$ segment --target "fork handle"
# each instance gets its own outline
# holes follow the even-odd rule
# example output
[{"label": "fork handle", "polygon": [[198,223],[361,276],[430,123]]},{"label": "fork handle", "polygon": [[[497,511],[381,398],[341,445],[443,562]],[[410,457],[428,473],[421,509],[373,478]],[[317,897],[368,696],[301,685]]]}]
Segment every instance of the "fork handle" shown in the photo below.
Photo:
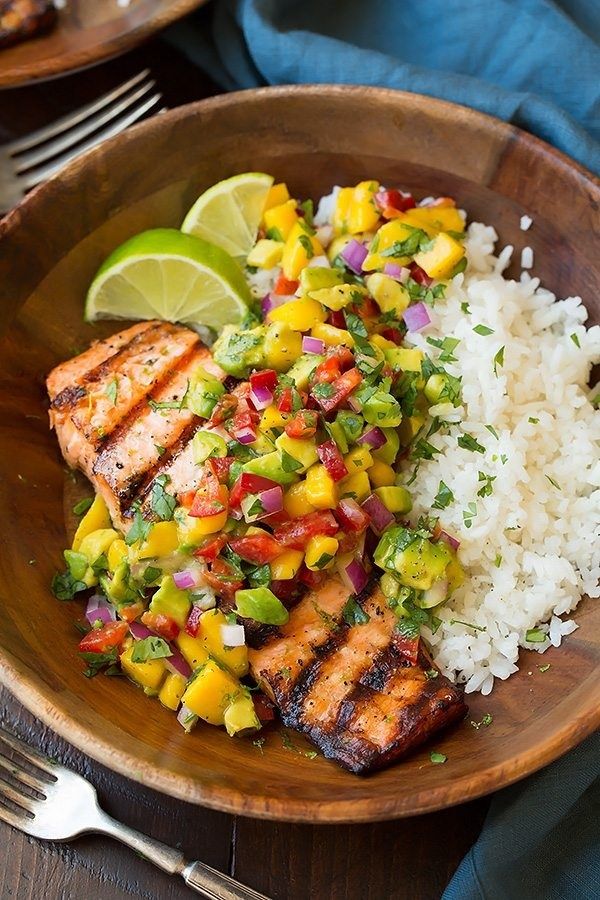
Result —
[{"label": "fork handle", "polygon": [[119,822],[98,808],[98,817],[94,825],[93,830],[110,836],[120,841],[157,866],[171,874],[180,874],[188,886],[210,900],[269,900],[269,898],[245,886],[226,875],[199,861],[187,863],[182,853]]}]

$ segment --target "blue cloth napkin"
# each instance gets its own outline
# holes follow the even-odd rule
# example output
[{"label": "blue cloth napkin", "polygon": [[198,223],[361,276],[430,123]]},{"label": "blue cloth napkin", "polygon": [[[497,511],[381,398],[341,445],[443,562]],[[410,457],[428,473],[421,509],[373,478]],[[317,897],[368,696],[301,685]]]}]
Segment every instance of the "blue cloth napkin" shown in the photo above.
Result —
[{"label": "blue cloth napkin", "polygon": [[218,0],[168,33],[171,40],[226,90],[290,83],[345,83],[377,85],[430,95],[467,105],[511,122],[542,138],[600,174],[600,0],[337,0]]}]

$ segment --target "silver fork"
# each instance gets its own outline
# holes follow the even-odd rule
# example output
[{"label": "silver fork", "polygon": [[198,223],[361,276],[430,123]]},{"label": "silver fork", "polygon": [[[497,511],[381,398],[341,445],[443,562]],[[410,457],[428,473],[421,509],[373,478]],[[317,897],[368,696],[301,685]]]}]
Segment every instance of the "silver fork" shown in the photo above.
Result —
[{"label": "silver fork", "polygon": [[88,832],[104,834],[119,840],[168,873],[181,875],[188,886],[211,900],[269,900],[263,895],[242,885],[233,879],[198,861],[187,863],[182,853],[114,820],[99,807],[95,788],[83,777],[44,756],[10,732],[0,726],[0,820],[34,837],[54,841],[66,841]]},{"label": "silver fork", "polygon": [[119,133],[151,111],[156,112],[161,98],[160,92],[154,91],[155,81],[150,78],[149,68],[94,101],[60,118],[54,122],[22,138],[0,147],[0,211],[7,211],[17,203],[27,191],[48,178],[72,159],[106,139]]}]

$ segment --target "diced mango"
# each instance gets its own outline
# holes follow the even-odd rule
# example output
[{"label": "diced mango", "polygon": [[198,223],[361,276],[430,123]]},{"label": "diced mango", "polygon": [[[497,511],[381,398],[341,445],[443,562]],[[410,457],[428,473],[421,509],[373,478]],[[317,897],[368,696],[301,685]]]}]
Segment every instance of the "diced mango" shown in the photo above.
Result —
[{"label": "diced mango", "polygon": [[373,465],[373,457],[368,447],[362,445],[355,448],[344,456],[344,460],[349,476],[361,471],[365,471]]},{"label": "diced mango", "polygon": [[165,615],[174,620],[182,630],[185,626],[191,607],[191,602],[188,591],[177,588],[172,575],[165,575],[161,580],[159,589],[153,594],[149,609],[152,613]]},{"label": "diced mango", "polygon": [[461,243],[448,234],[442,232],[435,237],[431,249],[417,253],[414,258],[416,263],[432,278],[442,278],[449,277],[454,269],[465,253],[465,248]]},{"label": "diced mango", "polygon": [[177,522],[172,521],[162,521],[154,523],[151,527],[147,539],[141,545],[138,552],[138,558],[143,559],[154,557],[167,556],[174,552],[179,545],[180,541],[178,534]]},{"label": "diced mango", "polygon": [[211,516],[201,517],[194,517],[184,514],[178,517],[177,526],[178,538],[180,543],[190,545],[194,545],[199,544],[206,535],[215,533],[219,531],[224,527],[227,520],[227,507],[223,511]]},{"label": "diced mango", "polygon": [[454,207],[419,207],[407,211],[402,220],[426,231],[429,235],[433,236],[442,231],[464,232],[465,226],[464,221],[458,210]]},{"label": "diced mango", "polygon": [[290,199],[289,192],[286,183],[277,183],[272,185],[267,195],[263,212],[263,215],[268,210],[285,203]]},{"label": "diced mango", "polygon": [[418,412],[416,412],[411,416],[403,419],[398,429],[399,438],[403,446],[408,446],[420,430],[425,422],[425,416]]},{"label": "diced mango", "polygon": [[366,285],[371,295],[376,302],[383,313],[393,313],[398,319],[410,304],[410,295],[404,286],[388,275],[381,273],[374,273],[366,278]]},{"label": "diced mango", "polygon": [[265,229],[269,236],[278,240],[286,241],[299,218],[296,209],[296,201],[291,199],[283,203],[265,211],[263,218]]},{"label": "diced mango", "polygon": [[195,714],[209,723],[215,725],[222,725],[224,721],[224,712],[240,689],[239,681],[228,672],[223,669],[213,660],[209,659],[200,669],[193,680],[188,686],[182,698],[182,702]]},{"label": "diced mango", "polygon": [[379,334],[374,334],[369,337],[370,343],[375,346],[382,350],[390,349],[394,349],[397,345],[393,342]]},{"label": "diced mango", "polygon": [[333,225],[334,229],[337,234],[344,234],[348,232],[347,222],[354,191],[352,187],[341,188],[338,194],[333,219]]},{"label": "diced mango", "polygon": [[296,471],[300,474],[304,472],[319,459],[315,441],[312,439],[303,439],[291,438],[285,432],[276,439],[275,444],[278,450],[286,453],[302,465]]},{"label": "diced mango", "polygon": [[92,504],[80,522],[73,538],[72,549],[78,551],[82,541],[85,536],[94,531],[101,529],[108,529],[112,528],[112,523],[105,500],[97,493]]},{"label": "diced mango", "polygon": [[286,422],[291,418],[291,414],[284,413],[280,412],[275,404],[272,404],[265,409],[262,414],[260,419],[259,428],[261,432],[269,431],[274,428],[284,428]]},{"label": "diced mango", "polygon": [[354,340],[350,332],[344,329],[338,328],[332,325],[323,322],[315,325],[311,330],[311,335],[323,341],[328,346],[337,346],[342,345],[351,348],[354,346]]},{"label": "diced mango", "polygon": [[394,244],[403,242],[414,233],[414,228],[404,223],[399,219],[394,219],[381,226],[371,244],[368,255],[363,263],[363,270],[368,271],[382,270],[386,263],[392,262],[403,266],[410,261],[410,256],[394,255],[381,255],[383,251],[391,251]]},{"label": "diced mango", "polygon": [[182,630],[176,638],[176,643],[184,658],[192,670],[194,670],[206,662],[209,658],[209,654],[204,643],[200,637],[193,637]]},{"label": "diced mango", "polygon": [[297,574],[303,561],[304,555],[301,550],[288,549],[270,563],[271,577],[274,580],[292,580]]},{"label": "diced mango", "polygon": [[111,528],[102,528],[91,532],[84,537],[80,544],[78,552],[84,555],[87,559],[90,566],[96,562],[100,556],[107,553],[112,543],[119,538],[118,532]]},{"label": "diced mango", "polygon": [[300,288],[303,294],[310,294],[313,292],[329,288],[342,283],[343,279],[341,272],[336,269],[328,268],[321,266],[305,267],[300,274]]},{"label": "diced mango", "polygon": [[334,508],[337,504],[337,492],[335,483],[322,464],[315,464],[306,472],[306,495],[308,502],[318,509],[329,509]]},{"label": "diced mango", "polygon": [[310,292],[309,296],[325,306],[329,309],[336,311],[340,310],[353,302],[360,302],[360,298],[366,296],[368,292],[362,285],[344,284],[339,285]]},{"label": "diced mango", "polygon": [[112,542],[108,550],[107,555],[109,570],[113,574],[118,565],[124,560],[128,558],[128,548],[124,540],[118,539]]},{"label": "diced mango", "polygon": [[187,684],[186,679],[181,675],[177,673],[169,673],[164,682],[159,693],[159,700],[163,706],[175,712],[178,708]]},{"label": "diced mango", "polygon": [[135,646],[134,642],[130,647],[121,654],[120,659],[121,665],[126,675],[142,687],[147,694],[155,694],[158,690],[163,680],[166,670],[164,659],[153,659],[142,662],[133,662],[132,657]]},{"label": "diced mango", "polygon": [[407,348],[393,347],[395,348],[384,351],[386,360],[393,369],[408,372],[421,372],[421,365],[424,358],[423,352],[416,348]]},{"label": "diced mango", "polygon": [[324,250],[317,238],[311,233],[305,223],[298,221],[293,227],[287,238],[281,262],[284,276],[289,279],[298,279],[301,271],[313,257],[324,255]]},{"label": "diced mango", "polygon": [[375,194],[379,188],[379,183],[375,181],[365,181],[360,183],[354,188],[346,220],[347,230],[350,234],[356,234],[374,229],[378,223],[380,215],[374,201]]},{"label": "diced mango", "polygon": [[288,515],[293,518],[299,517],[314,512],[316,508],[308,501],[306,490],[306,481],[299,481],[298,483],[291,485],[285,493],[283,502],[284,508]]},{"label": "diced mango", "polygon": [[348,243],[355,238],[349,235],[341,235],[334,238],[327,248],[327,256],[330,262],[333,263]]},{"label": "diced mango", "polygon": [[376,488],[385,486],[394,485],[396,476],[394,469],[389,465],[380,460],[375,459],[373,463],[368,470],[368,474],[371,484]]},{"label": "diced mango", "polygon": [[245,734],[260,729],[261,725],[256,713],[252,697],[247,689],[242,689],[226,708],[224,715],[224,722],[227,732],[230,737],[239,734]]},{"label": "diced mango", "polygon": [[226,647],[223,640],[222,627],[227,621],[223,613],[217,609],[212,609],[203,613],[200,619],[200,624],[198,632],[198,636],[211,656],[237,676],[241,677],[248,673],[248,650],[246,645],[235,647]]},{"label": "diced mango", "polygon": [[299,332],[292,330],[286,323],[275,321],[267,327],[263,348],[266,367],[274,369],[278,372],[285,373],[302,354],[302,338]]},{"label": "diced mango", "polygon": [[308,541],[305,558],[306,566],[313,571],[320,571],[331,567],[334,563],[334,559],[339,547],[339,543],[337,539],[333,537],[322,535],[315,535]]},{"label": "diced mango", "polygon": [[257,242],[248,255],[247,260],[247,265],[265,269],[271,269],[280,263],[283,254],[284,242],[267,239],[262,239]]},{"label": "diced mango", "polygon": [[339,483],[339,488],[340,498],[350,496],[357,500],[359,503],[368,497],[371,492],[370,480],[366,471],[357,471],[356,473],[345,478]]},{"label": "diced mango", "polygon": [[269,321],[284,323],[293,331],[302,332],[309,331],[315,324],[325,322],[327,315],[320,303],[308,296],[300,299],[290,301],[270,311],[269,316]]}]

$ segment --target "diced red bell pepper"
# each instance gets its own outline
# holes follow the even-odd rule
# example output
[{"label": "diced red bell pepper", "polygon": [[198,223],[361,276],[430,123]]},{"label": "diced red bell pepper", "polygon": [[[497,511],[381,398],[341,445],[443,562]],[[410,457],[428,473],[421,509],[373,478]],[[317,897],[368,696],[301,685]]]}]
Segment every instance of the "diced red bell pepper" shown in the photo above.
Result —
[{"label": "diced red bell pepper", "polygon": [[196,495],[196,490],[189,490],[191,491],[186,491],[179,495],[179,501],[181,505],[189,509],[192,505]]},{"label": "diced red bell pepper", "polygon": [[293,406],[293,398],[292,389],[289,387],[284,387],[281,391],[277,404],[278,410],[283,413],[287,413],[292,412]]},{"label": "diced red bell pepper", "polygon": [[229,470],[235,459],[233,456],[227,456],[225,457],[209,457],[206,461],[206,463],[211,469],[214,474],[218,479],[220,483],[226,483],[229,475]]},{"label": "diced red bell pepper", "polygon": [[263,565],[272,561],[283,552],[281,545],[269,534],[266,531],[261,534],[251,534],[243,537],[229,539],[229,545],[232,550],[245,560],[259,565]]},{"label": "diced red bell pepper", "polygon": [[226,393],[221,396],[217,402],[213,410],[209,421],[209,425],[220,425],[232,417],[238,405],[238,398],[230,394]]},{"label": "diced red bell pepper", "polygon": [[370,524],[370,517],[353,498],[344,498],[339,503],[335,510],[335,515],[342,529],[354,532],[362,532]]},{"label": "diced red bell pepper", "polygon": [[80,642],[79,647],[79,652],[106,653],[116,647],[119,647],[129,632],[129,624],[124,621],[114,621],[108,623],[99,629],[93,629],[84,636]]},{"label": "diced red bell pepper", "polygon": [[258,718],[261,722],[268,722],[274,720],[276,715],[276,709],[272,701],[262,693],[253,693],[252,698],[256,714]]},{"label": "diced red bell pepper", "polygon": [[311,537],[318,535],[332,536],[336,534],[339,529],[338,523],[330,511],[317,511],[295,519],[275,530],[274,537],[283,546],[298,549],[304,549]]},{"label": "diced red bell pepper", "polygon": [[346,329],[346,323],[344,315],[342,310],[335,311],[331,311],[328,316],[327,323],[335,327],[342,329]]},{"label": "diced red bell pepper", "polygon": [[275,370],[269,369],[253,372],[250,376],[250,381],[252,388],[266,388],[271,391],[273,391],[277,385],[278,376]]},{"label": "diced red bell pepper", "polygon": [[314,396],[321,407],[326,413],[332,411],[345,401],[352,392],[362,382],[362,377],[357,368],[353,368],[345,372],[332,383],[333,393],[327,397]]},{"label": "diced red bell pepper", "polygon": [[259,416],[255,410],[251,409],[248,403],[244,400],[239,402],[237,410],[233,416],[226,424],[227,431],[236,439],[240,432],[250,429],[254,430],[258,421]]},{"label": "diced red bell pepper", "polygon": [[419,284],[427,287],[430,286],[433,280],[420,266],[413,262],[409,266],[412,279]]},{"label": "diced red bell pepper", "polygon": [[193,555],[205,561],[212,561],[216,559],[227,542],[225,535],[218,535],[218,536],[208,541],[207,543],[193,551]]},{"label": "diced red bell pepper", "polygon": [[343,458],[336,444],[333,440],[329,440],[317,446],[317,452],[320,460],[327,472],[334,481],[339,481],[348,475],[348,471]]},{"label": "diced red bell pepper", "polygon": [[403,334],[399,329],[395,328],[386,328],[381,331],[381,335],[388,340],[389,340],[398,345],[402,344],[403,338]]},{"label": "diced red bell pepper", "polygon": [[122,606],[119,610],[119,614],[120,618],[129,623],[136,620],[145,610],[145,604],[141,601]]},{"label": "diced red bell pepper", "polygon": [[285,432],[289,437],[297,439],[306,439],[314,436],[316,432],[318,420],[317,413],[311,410],[301,409],[296,413],[292,419],[287,422],[284,427]]},{"label": "diced red bell pepper", "polygon": [[221,512],[225,509],[225,501],[227,497],[227,490],[224,486],[220,484],[218,479],[210,467],[205,465],[202,474],[197,492],[189,512],[189,516],[202,518],[213,516]]},{"label": "diced red bell pepper", "polygon": [[411,638],[405,637],[395,630],[393,637],[393,645],[397,652],[403,657],[412,665],[417,665],[418,659],[420,637],[418,636]]},{"label": "diced red bell pepper", "polygon": [[414,198],[409,194],[405,195],[398,190],[395,189],[379,190],[375,196],[375,201],[376,205],[384,214],[386,210],[393,210],[399,212],[403,212],[416,206]]},{"label": "diced red bell pepper", "polygon": [[170,617],[164,614],[148,611],[143,614],[141,619],[142,623],[148,627],[149,629],[167,640],[173,640],[178,636],[180,629],[177,623]]},{"label": "diced red bell pepper", "polygon": [[351,305],[350,310],[361,317],[364,320],[368,320],[379,315],[380,311],[378,306],[372,298],[366,296],[361,298],[360,303],[354,304]]},{"label": "diced red bell pepper", "polygon": [[290,517],[286,511],[283,509],[277,512],[261,517],[260,522],[261,525],[267,525],[271,528],[275,529],[277,527],[290,521]]},{"label": "diced red bell pepper", "polygon": [[243,587],[243,582],[229,563],[224,560],[218,558],[210,564],[210,569],[204,572],[204,577],[208,584],[219,594],[227,600],[233,600],[235,596],[235,592]]},{"label": "diced red bell pepper", "polygon": [[299,285],[299,280],[288,279],[282,274],[280,274],[275,283],[272,293],[285,296],[289,296],[294,295]]},{"label": "diced red bell pepper", "polygon": [[313,571],[309,569],[303,564],[298,573],[298,580],[312,590],[317,589],[323,582],[326,576],[326,572]]},{"label": "diced red bell pepper", "polygon": [[203,611],[200,607],[194,605],[190,612],[184,629],[186,633],[193,637],[196,637],[199,631],[200,621]]},{"label": "diced red bell pepper", "polygon": [[229,498],[229,503],[231,507],[238,508],[243,498],[249,494],[257,494],[265,490],[277,487],[277,482],[262,476],[250,473],[243,472],[238,478],[231,490]]}]

